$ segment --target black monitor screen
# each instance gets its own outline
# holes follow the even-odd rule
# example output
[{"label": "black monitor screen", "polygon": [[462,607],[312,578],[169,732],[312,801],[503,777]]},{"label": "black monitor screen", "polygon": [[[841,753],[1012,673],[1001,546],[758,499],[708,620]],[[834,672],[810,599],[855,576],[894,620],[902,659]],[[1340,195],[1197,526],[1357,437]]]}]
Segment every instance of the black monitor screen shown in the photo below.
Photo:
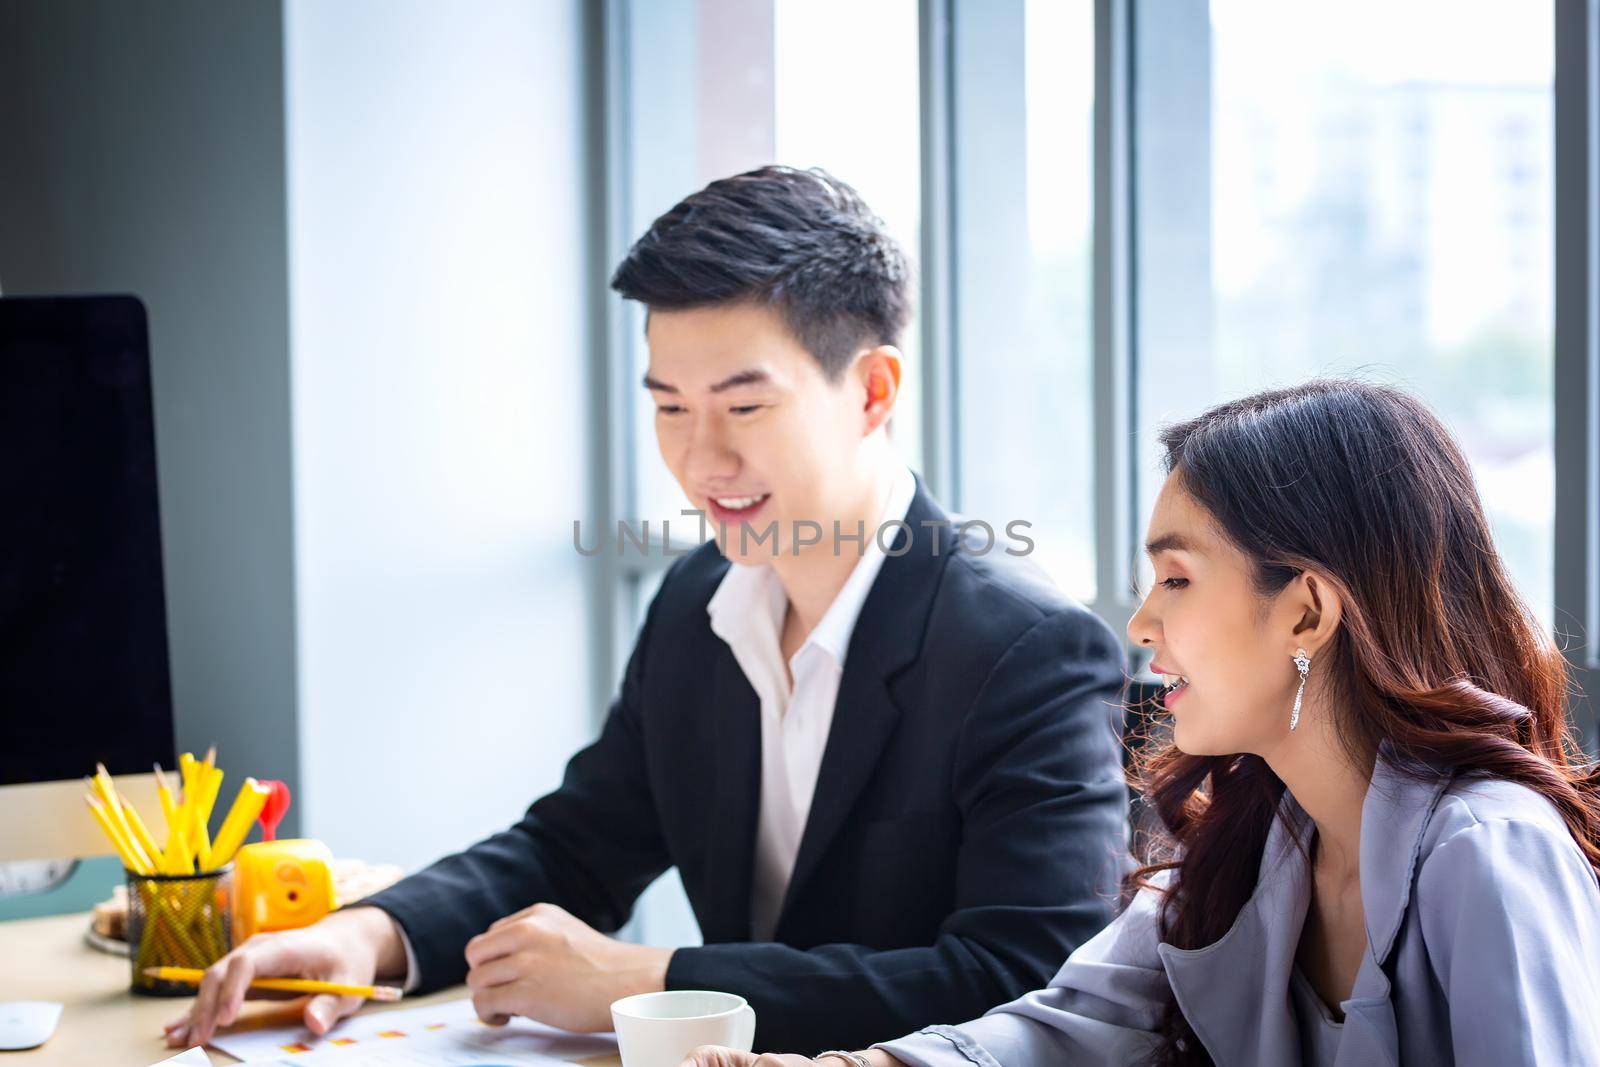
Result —
[{"label": "black monitor screen", "polygon": [[102,760],[113,773],[148,772],[156,759],[170,764],[174,749],[146,319],[142,303],[130,297],[0,298],[0,725],[0,785],[81,777]]}]

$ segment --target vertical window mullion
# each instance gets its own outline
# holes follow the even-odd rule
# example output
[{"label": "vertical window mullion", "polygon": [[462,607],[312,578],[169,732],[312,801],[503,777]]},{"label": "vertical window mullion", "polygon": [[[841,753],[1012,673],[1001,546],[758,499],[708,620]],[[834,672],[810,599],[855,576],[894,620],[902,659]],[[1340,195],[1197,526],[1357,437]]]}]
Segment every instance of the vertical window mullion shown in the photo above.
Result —
[{"label": "vertical window mullion", "polygon": [[1133,609],[1130,584],[1137,538],[1135,516],[1137,475],[1133,445],[1135,380],[1134,253],[1133,0],[1096,0],[1092,289],[1092,387],[1094,395],[1094,513],[1097,598],[1093,608],[1115,627],[1124,627]]},{"label": "vertical window mullion", "polygon": [[[591,536],[610,537],[618,516],[632,513],[631,451],[626,437],[630,420],[617,414],[627,410],[623,387],[628,364],[627,310],[602,280],[621,255],[627,227],[629,132],[626,3],[622,0],[605,0],[587,9],[590,164],[594,197],[590,210],[591,278],[597,279],[592,298],[592,358],[588,360],[591,398],[590,450],[591,478],[588,521]],[[615,688],[625,653],[617,637],[631,622],[620,617],[625,577],[613,553],[604,552],[587,561],[591,566],[591,707],[599,723]]]},{"label": "vertical window mullion", "polygon": [[920,269],[920,344],[923,367],[923,475],[931,491],[953,508],[960,508],[959,473],[957,468],[959,417],[953,400],[955,387],[954,333],[958,314],[953,278],[953,174],[951,54],[952,0],[921,0],[919,11],[920,28],[921,166],[922,218]]},{"label": "vertical window mullion", "polygon": [[[1600,154],[1600,0],[1564,0],[1555,8],[1555,447],[1556,479],[1554,579],[1557,636],[1568,655],[1580,687],[1600,663],[1600,522],[1595,514],[1600,505],[1600,296]],[[1577,698],[1573,714],[1591,753],[1600,746],[1593,698]]]}]

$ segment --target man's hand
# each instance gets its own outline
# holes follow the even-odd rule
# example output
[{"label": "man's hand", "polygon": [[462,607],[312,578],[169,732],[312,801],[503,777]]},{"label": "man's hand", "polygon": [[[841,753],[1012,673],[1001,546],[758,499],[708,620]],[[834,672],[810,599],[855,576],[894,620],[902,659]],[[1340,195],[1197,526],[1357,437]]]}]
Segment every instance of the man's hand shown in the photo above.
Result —
[{"label": "man's hand", "polygon": [[556,905],[540,903],[503,918],[468,943],[465,956],[470,968],[466,979],[479,1019],[497,1026],[514,1014],[570,1031],[593,1032],[611,1030],[610,1003],[628,995],[662,990],[672,950],[633,945],[605,936]]},{"label": "man's hand", "polygon": [[[313,925],[301,929],[257,934],[207,969],[189,1014],[166,1024],[165,1042],[172,1048],[206,1044],[218,1026],[230,1025],[237,1017],[253,977],[298,977],[365,985],[372,984],[378,974],[401,975],[405,966],[404,947],[392,917],[375,907],[358,907],[334,912]],[[340,1018],[358,1009],[361,999],[320,994],[309,998],[304,1010],[305,1025],[314,1033],[322,1035]]]}]

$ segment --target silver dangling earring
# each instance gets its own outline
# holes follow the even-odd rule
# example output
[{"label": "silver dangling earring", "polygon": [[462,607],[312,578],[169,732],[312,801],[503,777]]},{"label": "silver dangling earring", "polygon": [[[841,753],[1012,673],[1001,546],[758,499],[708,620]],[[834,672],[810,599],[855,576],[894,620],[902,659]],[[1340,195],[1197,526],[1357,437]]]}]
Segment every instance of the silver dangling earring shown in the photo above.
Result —
[{"label": "silver dangling earring", "polygon": [[1303,696],[1307,678],[1311,664],[1311,659],[1303,648],[1297,648],[1293,660],[1300,676],[1300,681],[1294,702],[1289,727],[1289,731],[1294,731],[1298,724],[1302,707]]}]

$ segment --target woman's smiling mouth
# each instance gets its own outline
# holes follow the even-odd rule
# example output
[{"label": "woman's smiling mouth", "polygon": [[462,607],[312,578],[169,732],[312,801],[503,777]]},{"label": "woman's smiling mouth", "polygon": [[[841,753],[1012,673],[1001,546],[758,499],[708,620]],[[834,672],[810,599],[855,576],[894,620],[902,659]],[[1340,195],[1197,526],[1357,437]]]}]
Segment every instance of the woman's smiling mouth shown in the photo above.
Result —
[{"label": "woman's smiling mouth", "polygon": [[1150,670],[1162,677],[1163,691],[1161,699],[1164,706],[1170,710],[1174,704],[1186,691],[1190,683],[1187,676],[1166,671],[1158,665],[1152,662]]}]

